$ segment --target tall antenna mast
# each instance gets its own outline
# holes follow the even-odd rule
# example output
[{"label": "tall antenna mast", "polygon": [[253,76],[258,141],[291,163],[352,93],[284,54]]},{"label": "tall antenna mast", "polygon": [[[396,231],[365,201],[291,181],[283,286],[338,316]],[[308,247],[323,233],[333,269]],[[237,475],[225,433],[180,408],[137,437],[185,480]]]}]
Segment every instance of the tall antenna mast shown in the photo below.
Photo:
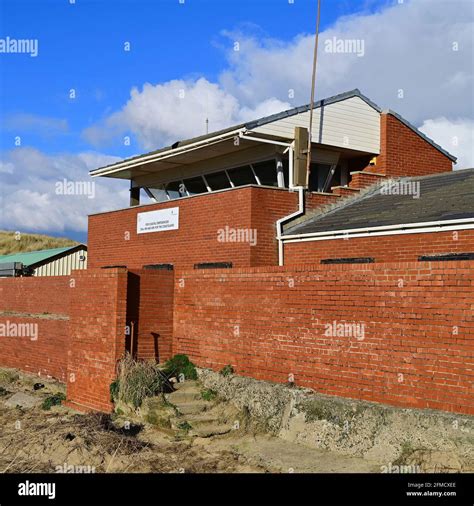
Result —
[{"label": "tall antenna mast", "polygon": [[207,90],[206,93],[206,117],[205,121],[206,129],[206,134],[210,133],[209,132],[209,94]]},{"label": "tall antenna mast", "polygon": [[319,36],[320,14],[320,5],[321,1],[319,0],[317,2],[317,15],[316,24],[315,41],[313,59],[312,80],[311,91],[311,95],[309,123],[308,142],[307,154],[306,177],[306,187],[309,183],[309,179],[311,159],[312,134],[313,114],[314,102],[315,88],[316,72],[317,62],[318,42]]}]

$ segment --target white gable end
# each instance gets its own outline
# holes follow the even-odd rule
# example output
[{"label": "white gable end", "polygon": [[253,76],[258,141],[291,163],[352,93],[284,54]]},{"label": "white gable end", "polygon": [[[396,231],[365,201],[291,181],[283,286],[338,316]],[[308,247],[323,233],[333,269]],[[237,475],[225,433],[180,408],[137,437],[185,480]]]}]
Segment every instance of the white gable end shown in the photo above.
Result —
[{"label": "white gable end", "polygon": [[[313,141],[322,144],[376,154],[380,154],[380,113],[359,97],[355,96],[314,109],[313,114],[313,122],[312,137]],[[309,127],[309,111],[284,118],[275,121],[252,129],[252,132],[289,139],[293,139],[295,126]]]}]

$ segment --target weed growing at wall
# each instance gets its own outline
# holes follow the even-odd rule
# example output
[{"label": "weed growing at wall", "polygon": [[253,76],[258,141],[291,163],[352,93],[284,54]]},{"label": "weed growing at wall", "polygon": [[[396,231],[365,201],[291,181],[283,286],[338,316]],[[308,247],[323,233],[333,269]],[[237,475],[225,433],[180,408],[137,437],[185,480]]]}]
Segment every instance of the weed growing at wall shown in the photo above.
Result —
[{"label": "weed growing at wall", "polygon": [[211,389],[206,389],[201,392],[201,396],[203,400],[207,401],[211,401],[215,399],[217,396],[217,392]]},{"label": "weed growing at wall", "polygon": [[197,372],[195,366],[189,359],[187,355],[181,354],[177,354],[165,363],[164,374],[169,378],[173,377],[177,377],[179,381],[186,380],[197,380]]},{"label": "weed growing at wall", "polygon": [[50,410],[52,406],[61,405],[62,401],[66,400],[66,396],[62,393],[58,393],[48,397],[43,401],[42,406],[41,406],[43,410]]},{"label": "weed growing at wall", "polygon": [[234,368],[229,364],[228,364],[222,368],[220,372],[221,375],[225,377],[230,375],[234,374]]},{"label": "weed growing at wall", "polygon": [[136,408],[140,407],[144,399],[155,395],[163,391],[163,388],[167,381],[166,377],[154,362],[137,361],[128,353],[119,363],[117,380],[110,385],[110,390],[112,398],[117,401],[121,401]]}]

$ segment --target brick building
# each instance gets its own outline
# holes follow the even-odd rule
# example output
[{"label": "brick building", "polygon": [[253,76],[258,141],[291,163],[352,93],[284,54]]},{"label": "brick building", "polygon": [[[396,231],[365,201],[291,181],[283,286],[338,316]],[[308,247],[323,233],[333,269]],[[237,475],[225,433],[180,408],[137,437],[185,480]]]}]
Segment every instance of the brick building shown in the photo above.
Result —
[{"label": "brick building", "polygon": [[[0,364],[67,380],[68,402],[77,408],[111,410],[109,386],[116,376],[117,362],[127,350],[140,359],[163,361],[178,353],[185,353],[199,366],[218,370],[230,363],[238,374],[285,383],[290,374],[298,386],[310,387],[322,393],[407,407],[438,409],[474,415],[473,377],[474,295],[474,169],[452,171],[453,157],[394,112],[384,111],[356,90],[316,103],[310,177],[306,178],[304,131],[308,124],[308,107],[301,107],[187,141],[93,171],[92,175],[130,180],[130,207],[89,216],[88,268],[67,276],[0,279],[0,325],[29,322],[39,325],[38,340],[5,335],[0,350]],[[337,325],[364,328],[364,337],[326,333]]]},{"label": "brick building", "polygon": [[[304,106],[189,140],[177,142],[171,146],[92,171],[90,175],[130,180],[130,208],[96,214],[89,217],[89,267],[121,265],[136,269],[149,264],[171,264],[177,267],[190,267],[203,263],[223,263],[237,267],[284,265],[284,246],[295,240],[284,236],[291,224],[312,217],[314,213],[340,206],[346,201],[365,197],[366,189],[376,183],[382,186],[392,179],[450,173],[455,158],[394,112],[380,108],[356,89],[321,101],[315,104],[312,138],[311,170],[308,180],[301,184],[301,165],[295,155],[298,127],[307,128],[310,107]],[[404,256],[397,255],[398,248],[389,247],[394,260],[405,258],[416,259],[418,255],[451,251],[428,236],[399,236],[394,241],[413,241],[413,250]],[[449,230],[470,230],[473,214],[465,205],[458,214],[452,209]],[[292,256],[288,261],[311,262],[314,245],[306,241],[298,246],[299,251],[307,245],[307,252]],[[411,200],[412,214],[422,210],[425,200],[413,199],[408,195],[404,202]],[[464,237],[452,251],[473,251]],[[429,220],[438,222],[444,220],[442,206]],[[381,206],[393,207],[389,197],[379,200]],[[429,231],[440,235],[442,229],[437,225]],[[421,215],[410,220],[419,223],[424,219]],[[468,178],[465,184],[469,189],[473,179]],[[456,206],[457,198],[452,198],[449,205]],[[420,239],[428,248],[416,246]],[[378,259],[389,260],[389,254]],[[368,242],[365,238],[355,244]]]}]

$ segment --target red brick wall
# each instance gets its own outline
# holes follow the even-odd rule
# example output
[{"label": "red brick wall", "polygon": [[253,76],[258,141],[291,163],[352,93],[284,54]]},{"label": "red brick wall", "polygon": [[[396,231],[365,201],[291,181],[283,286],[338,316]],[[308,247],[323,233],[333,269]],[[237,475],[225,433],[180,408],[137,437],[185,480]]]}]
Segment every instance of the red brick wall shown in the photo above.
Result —
[{"label": "red brick wall", "polygon": [[109,269],[105,270],[74,271],[76,296],[72,297],[70,310],[71,318],[71,331],[68,354],[67,394],[69,405],[82,409],[91,409],[109,412],[112,408],[110,400],[110,385],[116,376],[116,364],[125,352],[125,346],[127,303],[127,290],[128,274],[126,269]]},{"label": "red brick wall", "polygon": [[[251,250],[248,243],[221,243],[217,241],[218,229],[228,227],[251,229],[252,198],[254,190],[250,187],[207,195],[200,195],[175,201],[126,209],[119,211],[89,216],[88,253],[88,265],[93,268],[108,265],[125,265],[132,269],[142,268],[145,264],[170,263],[185,267],[192,267],[194,263],[203,262],[232,261],[237,267],[250,265]],[[145,212],[179,206],[179,229],[162,232],[140,234],[136,233],[136,216],[138,212]]]},{"label": "red brick wall", "polygon": [[[232,262],[234,267],[278,265],[278,253],[276,221],[298,209],[298,193],[278,189],[250,187],[163,203],[89,216],[89,245],[88,260],[90,268],[114,265],[124,265],[131,269],[139,269],[148,264],[170,263],[180,268],[192,268],[195,263],[210,262]],[[168,208],[177,206],[180,208],[180,230],[145,234],[136,234],[136,213]],[[218,231],[226,227],[256,231],[257,244],[253,246],[246,242],[218,242]],[[306,194],[306,209],[311,210],[339,201],[340,195]]]},{"label": "red brick wall", "polygon": [[357,172],[351,174],[351,180],[349,184],[350,188],[355,189],[361,189],[366,188],[378,183],[385,178],[385,176],[373,173],[367,172]]},{"label": "red brick wall", "polygon": [[[0,364],[5,367],[18,368],[30,373],[57,378],[64,381],[66,377],[67,365],[67,347],[69,331],[69,303],[71,291],[66,277],[56,277],[40,278],[33,277],[29,278],[0,279],[0,324],[37,324],[37,339],[33,340],[29,337],[0,336]],[[11,313],[18,314],[15,317]]]},{"label": "red brick wall", "polygon": [[0,278],[0,311],[17,311],[31,313],[39,313],[38,308],[41,307],[41,313],[47,313],[62,314],[67,313],[66,309],[70,301],[69,277],[65,276],[56,276],[52,277],[34,277],[12,278]]},{"label": "red brick wall", "polygon": [[[137,354],[139,358],[165,360],[174,353],[186,353],[201,366],[219,369],[230,362],[239,374],[283,383],[293,374],[298,385],[311,387],[323,393],[411,407],[440,409],[474,414],[473,378],[474,324],[474,262],[414,262],[409,263],[323,266],[313,265],[217,270],[156,271],[152,270],[100,269],[73,272],[72,277],[8,279],[0,280],[1,322],[17,318],[26,323],[40,318],[8,316],[7,311],[41,314],[46,309],[56,315],[68,314],[71,320],[41,320],[38,341],[31,342],[28,338],[1,337],[0,365],[53,376],[63,379],[66,371],[68,404],[81,409],[111,410],[109,387],[115,376],[117,363],[126,349],[126,326],[135,318]],[[333,322],[365,325],[364,338],[325,335],[326,325]]]},{"label": "red brick wall", "polygon": [[286,243],[284,247],[285,265],[306,264],[319,263],[321,259],[348,257],[373,257],[376,262],[395,262],[416,261],[420,255],[451,253],[474,252],[474,230],[462,230],[459,231],[393,235],[314,241],[291,243]]},{"label": "red brick wall", "polygon": [[138,311],[127,319],[129,324],[133,321],[138,322],[138,326],[135,328],[133,345],[134,353],[138,358],[163,362],[172,357],[172,348],[174,296],[174,271],[160,270],[137,270],[128,275],[136,277],[135,290],[129,292],[129,307],[136,304]]},{"label": "red brick wall", "polygon": [[17,368],[30,373],[54,377],[67,383],[67,396],[69,404],[75,407],[107,411],[111,410],[109,386],[115,375],[116,362],[123,354],[125,345],[127,271],[123,270],[102,270],[73,271],[72,276],[0,279],[0,324],[10,323],[38,323],[37,341],[27,337],[0,337],[0,366]]},{"label": "red brick wall", "polygon": [[[198,365],[218,370],[231,363],[238,374],[284,383],[292,374],[297,385],[310,387],[322,393],[417,408],[430,408],[474,414],[473,380],[474,376],[474,275],[473,262],[414,262],[379,265],[353,265],[247,269],[211,271],[186,271],[178,273],[175,278],[184,280],[184,284],[176,284],[174,332],[176,352],[188,354]],[[326,336],[326,325],[333,322],[365,324],[364,338]]]},{"label": "red brick wall", "polygon": [[277,232],[276,225],[277,220],[298,210],[298,197],[297,193],[280,190],[276,190],[260,188],[254,188],[252,201],[251,228],[257,231],[257,244],[250,249],[251,254],[249,266],[278,265],[278,247],[276,239]]},{"label": "red brick wall", "polygon": [[402,176],[419,176],[452,171],[452,161],[429,143],[391,114],[381,114],[381,152],[377,159],[376,166],[367,167],[365,170],[384,174],[391,177]]}]

